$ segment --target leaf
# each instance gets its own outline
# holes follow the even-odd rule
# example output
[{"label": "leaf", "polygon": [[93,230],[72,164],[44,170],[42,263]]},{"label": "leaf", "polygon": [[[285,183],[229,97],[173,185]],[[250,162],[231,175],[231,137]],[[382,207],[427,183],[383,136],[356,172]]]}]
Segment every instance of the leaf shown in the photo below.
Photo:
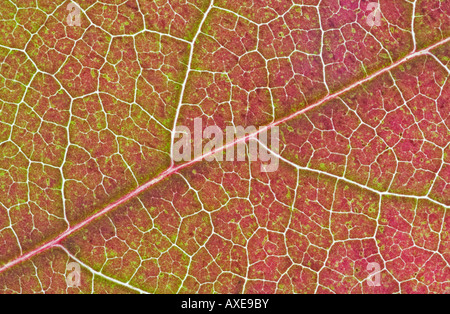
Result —
[{"label": "leaf", "polygon": [[[65,1],[26,3],[20,0],[8,0],[2,6],[0,25],[0,181],[0,287],[1,293],[447,293],[450,288],[450,91],[449,87],[450,3],[437,0],[382,0],[371,4],[367,0],[235,1],[222,0],[170,1],[129,0],[124,2],[79,0],[79,10]],[[198,121],[202,131],[213,126],[224,132],[229,126],[254,127],[257,133],[222,143],[222,148],[184,161],[175,160],[173,148],[178,127],[186,127],[193,142]],[[255,138],[268,130],[271,135],[279,129],[280,145],[264,148],[278,161],[278,171],[264,172],[263,162],[250,159],[249,150]],[[218,161],[220,155],[246,142],[245,161]]]}]

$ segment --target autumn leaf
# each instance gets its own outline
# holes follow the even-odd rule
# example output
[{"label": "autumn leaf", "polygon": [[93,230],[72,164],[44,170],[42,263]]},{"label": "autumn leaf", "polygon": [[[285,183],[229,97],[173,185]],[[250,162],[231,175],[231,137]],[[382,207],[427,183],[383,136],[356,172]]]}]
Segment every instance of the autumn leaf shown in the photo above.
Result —
[{"label": "autumn leaf", "polygon": [[[3,0],[0,15],[0,293],[450,293],[450,2],[439,0],[278,0],[260,1],[204,0],[115,0],[43,1]],[[208,151],[204,149],[213,135],[243,128],[252,132],[225,138]],[[252,156],[252,147],[259,147],[258,156],[270,156],[270,161]],[[179,142],[184,149],[182,158],[177,158]],[[274,171],[267,171],[267,163],[273,161]],[[198,141],[197,135],[210,134]]]}]

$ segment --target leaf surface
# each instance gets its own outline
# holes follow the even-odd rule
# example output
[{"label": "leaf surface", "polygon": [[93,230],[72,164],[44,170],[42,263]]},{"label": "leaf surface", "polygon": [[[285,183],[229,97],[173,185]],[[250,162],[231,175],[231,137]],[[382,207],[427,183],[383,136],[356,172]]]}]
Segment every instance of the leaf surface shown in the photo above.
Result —
[{"label": "leaf surface", "polygon": [[[80,0],[81,26],[68,26],[68,1],[39,1],[7,0],[0,11],[0,185],[0,289],[2,293],[444,293],[450,293],[450,52],[450,3],[438,0],[380,0],[381,24],[370,26],[369,0],[232,1],[228,0],[153,1],[145,0]],[[208,161],[208,153],[182,163],[173,159],[176,126],[186,126],[193,132],[199,118],[206,127],[252,126],[271,131],[279,127],[280,148],[265,147],[280,160],[277,172],[261,172],[261,161]],[[81,286],[67,288],[67,263],[81,264]],[[370,263],[380,264],[380,286],[369,286]],[[222,150],[255,140],[249,136],[226,143]]]}]

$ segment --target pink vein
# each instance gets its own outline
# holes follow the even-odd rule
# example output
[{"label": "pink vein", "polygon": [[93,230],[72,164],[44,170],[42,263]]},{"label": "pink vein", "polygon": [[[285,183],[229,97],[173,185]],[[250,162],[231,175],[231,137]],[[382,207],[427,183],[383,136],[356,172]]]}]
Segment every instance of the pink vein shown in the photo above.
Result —
[{"label": "pink vein", "polygon": [[57,245],[64,239],[89,224],[96,219],[106,214],[120,205],[137,196],[142,192],[161,181],[167,177],[191,165],[204,159],[205,158],[239,143],[247,141],[252,138],[255,138],[258,134],[303,114],[320,105],[326,102],[334,99],[362,84],[371,80],[378,76],[391,70],[405,62],[419,56],[428,54],[433,49],[450,41],[450,37],[422,50],[412,53],[389,66],[380,70],[361,80],[335,93],[329,95],[315,103],[282,119],[274,122],[260,129],[256,132],[236,140],[206,154],[200,156],[187,163],[177,166],[172,166],[155,178],[146,183],[119,199],[85,220],[74,226],[69,228],[63,233],[56,238],[6,264],[0,268],[0,273],[44,251]]}]

